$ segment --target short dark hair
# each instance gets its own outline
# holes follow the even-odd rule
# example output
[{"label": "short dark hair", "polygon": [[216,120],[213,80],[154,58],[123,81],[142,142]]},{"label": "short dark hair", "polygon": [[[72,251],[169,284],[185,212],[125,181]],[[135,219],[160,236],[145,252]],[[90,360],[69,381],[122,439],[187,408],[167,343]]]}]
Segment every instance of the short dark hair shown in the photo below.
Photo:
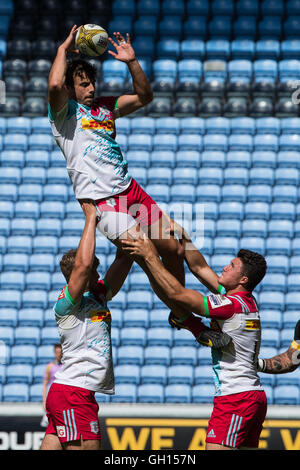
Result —
[{"label": "short dark hair", "polygon": [[240,249],[237,256],[242,262],[243,268],[243,274],[248,277],[248,282],[244,287],[251,292],[253,291],[255,287],[259,284],[264,277],[266,273],[267,268],[267,264],[265,258],[261,254],[245,249]]},{"label": "short dark hair", "polygon": [[68,61],[67,65],[66,76],[65,84],[70,88],[74,88],[74,75],[82,77],[84,72],[94,85],[96,81],[97,70],[94,66],[87,61],[82,59],[74,59],[69,61]]},{"label": "short dark hair", "polygon": [[[77,250],[78,249],[71,249],[63,255],[60,262],[60,267],[61,271],[65,278],[68,284],[73,269],[74,267]],[[95,256],[94,259],[94,264],[96,261],[98,267],[99,263],[100,264],[99,260],[97,256]]]}]

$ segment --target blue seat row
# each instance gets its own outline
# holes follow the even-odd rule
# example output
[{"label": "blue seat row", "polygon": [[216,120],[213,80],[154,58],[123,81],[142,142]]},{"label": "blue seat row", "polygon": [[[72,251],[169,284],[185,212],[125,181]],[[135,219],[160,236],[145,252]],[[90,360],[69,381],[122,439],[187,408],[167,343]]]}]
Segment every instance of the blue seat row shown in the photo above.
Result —
[{"label": "blue seat row", "polygon": [[[214,390],[214,385],[206,384],[191,386],[184,384],[173,384],[165,386],[158,384],[147,384],[139,385],[127,384],[117,384],[116,389],[116,394],[111,396],[97,393],[95,397],[98,402],[132,403],[196,403],[211,404],[213,400]],[[36,384],[31,385],[25,384],[7,384],[0,387],[0,397],[3,402],[41,402],[42,390],[42,384]],[[265,386],[266,391],[269,404],[286,405],[299,405],[299,387],[296,385],[280,385],[273,388],[269,386]]]}]

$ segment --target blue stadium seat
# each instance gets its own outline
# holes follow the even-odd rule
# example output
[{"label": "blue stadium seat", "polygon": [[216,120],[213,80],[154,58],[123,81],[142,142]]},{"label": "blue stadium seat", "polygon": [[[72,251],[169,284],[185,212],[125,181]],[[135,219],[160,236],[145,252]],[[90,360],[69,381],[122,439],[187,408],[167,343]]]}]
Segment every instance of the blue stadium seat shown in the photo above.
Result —
[{"label": "blue stadium seat", "polygon": [[189,385],[185,384],[171,384],[166,386],[165,391],[165,403],[190,403],[191,401],[191,388]]},{"label": "blue stadium seat", "polygon": [[3,386],[3,396],[2,398],[4,402],[28,402],[29,400],[29,388],[28,384],[8,384]]},{"label": "blue stadium seat", "polygon": [[46,308],[48,303],[47,292],[41,290],[33,289],[28,289],[30,290],[25,290],[22,295],[22,307],[25,308]]},{"label": "blue stadium seat", "polygon": [[165,346],[172,347],[173,339],[173,332],[170,328],[166,327],[160,327],[154,326],[156,327],[149,327],[146,334],[147,340],[147,345],[150,346]]},{"label": "blue stadium seat", "polygon": [[289,347],[294,337],[294,327],[292,328],[285,328],[280,331],[280,348],[282,348],[285,350]]},{"label": "blue stadium seat", "polygon": [[44,321],[43,326],[48,327],[52,327],[57,326],[54,313],[53,308],[48,308],[44,313],[43,319]]},{"label": "blue stadium seat", "polygon": [[251,220],[244,220],[242,223],[242,236],[245,237],[258,237],[265,238],[267,234],[267,222],[263,220],[259,220],[253,219]]},{"label": "blue stadium seat", "polygon": [[257,168],[261,167],[266,168],[270,168],[275,169],[277,165],[277,156],[278,154],[272,151],[254,151],[252,154],[252,164],[253,168]]},{"label": "blue stadium seat", "polygon": [[168,37],[176,39],[181,37],[183,29],[183,26],[181,17],[169,15],[165,15],[167,16],[162,17],[158,24],[158,30],[159,36],[160,38],[164,38]]},{"label": "blue stadium seat", "polygon": [[279,237],[268,237],[266,241],[266,246],[267,254],[270,255],[290,255],[291,249],[291,242],[289,238]]},{"label": "blue stadium seat", "polygon": [[273,273],[277,273],[288,274],[290,268],[289,265],[289,259],[287,256],[273,255],[267,257],[268,272]]},{"label": "blue stadium seat", "polygon": [[49,344],[53,345],[57,343],[60,343],[57,327],[43,327],[41,331],[41,345],[49,345]]},{"label": "blue stadium seat", "polygon": [[265,59],[278,60],[280,56],[281,45],[280,41],[279,41],[275,39],[261,39],[256,42],[255,49],[255,55],[257,59]]},{"label": "blue stadium seat", "polygon": [[[195,339],[193,335],[187,330],[174,330],[173,333],[173,345],[176,346],[193,346],[195,343]],[[201,287],[198,281],[194,278],[196,282],[195,285],[196,285],[196,289],[199,289],[199,285]],[[188,289],[190,285],[188,282],[188,278],[186,285]],[[189,274],[191,274],[192,273],[187,273],[187,278]]]},{"label": "blue stadium seat", "polygon": [[145,328],[141,327],[128,327],[126,326],[121,329],[120,334],[120,338],[122,346],[132,346],[130,345],[139,346],[145,346],[146,344],[146,332]]},{"label": "blue stadium seat", "polygon": [[282,327],[285,328],[294,328],[299,318],[299,312],[297,311],[289,310],[291,311],[284,312],[282,318]]},{"label": "blue stadium seat", "polygon": [[12,364],[7,366],[6,371],[6,383],[9,384],[13,383],[24,384],[31,384],[32,380],[32,366],[28,364]]},{"label": "blue stadium seat", "polygon": [[279,151],[277,155],[277,164],[278,168],[299,168],[299,165],[298,152],[294,151]]},{"label": "blue stadium seat", "polygon": [[10,253],[20,253],[31,254],[32,248],[32,237],[28,236],[23,236],[13,235],[9,237],[8,236],[7,245],[7,252]]},{"label": "blue stadium seat", "polygon": [[263,311],[265,309],[272,310],[276,310],[280,309],[281,311],[284,309],[285,303],[285,297],[283,293],[277,292],[261,292],[259,296],[259,299],[260,307]]},{"label": "blue stadium seat", "polygon": [[3,142],[4,150],[16,150],[23,151],[23,152],[27,151],[28,145],[28,139],[27,135],[20,133],[12,133],[10,134],[6,134],[4,137]]},{"label": "blue stadium seat", "polygon": [[[3,308],[7,307],[8,308],[20,308],[21,306],[21,291],[14,291],[10,289],[1,289],[0,292],[0,299],[1,307]],[[18,255],[16,256],[21,256],[19,255]]]},{"label": "blue stadium seat", "polygon": [[287,386],[281,385],[283,386],[276,386],[274,389],[274,404],[281,405],[298,405],[299,403],[299,387],[297,386],[293,386],[289,385]]},{"label": "blue stadium seat", "polygon": [[233,60],[253,60],[255,52],[255,43],[253,40],[244,38],[237,38],[232,41],[231,42],[231,55]]},{"label": "blue stadium seat", "polygon": [[238,16],[236,20],[233,23],[233,33],[235,38],[246,38],[252,40],[255,38],[256,34],[257,25],[255,17],[246,15],[246,12],[242,11],[240,16]]},{"label": "blue stadium seat", "polygon": [[125,292],[119,291],[118,294],[116,294],[110,302],[110,308],[125,309],[127,305],[126,301],[126,297]]},{"label": "blue stadium seat", "polygon": [[195,378],[194,381],[195,385],[204,384],[213,384],[213,371],[211,366],[209,365],[202,365],[196,367],[194,373]]},{"label": "blue stadium seat", "polygon": [[40,402],[43,391],[43,385],[40,383],[36,383],[38,384],[34,384],[30,385],[29,390],[29,398],[30,402]]},{"label": "blue stadium seat", "polygon": [[[226,163],[226,153],[222,151],[203,151],[201,155],[201,166],[202,168],[209,167],[215,167],[224,168]],[[196,167],[200,167],[200,161],[199,164],[195,157],[195,165]],[[182,167],[184,164],[186,159],[182,159]],[[200,158],[200,153],[198,158],[199,160]],[[189,152],[188,157],[190,154]]]},{"label": "blue stadium seat", "polygon": [[216,221],[216,234],[218,237],[221,236],[226,237],[230,236],[235,237],[240,237],[241,233],[241,223],[239,220],[235,219],[221,219]]},{"label": "blue stadium seat", "polygon": [[[178,59],[180,54],[180,42],[174,38],[164,37],[162,37],[156,44],[156,53],[157,59],[165,58],[174,59]],[[149,54],[151,57],[155,54],[151,53],[153,54]],[[149,45],[149,40],[148,43]]]},{"label": "blue stadium seat", "polygon": [[141,384],[157,383],[158,384],[165,385],[167,381],[167,370],[166,366],[156,364],[154,365],[144,365],[140,370],[140,376]]},{"label": "blue stadium seat", "polygon": [[[11,363],[14,364],[20,363],[23,364],[29,364],[33,365],[36,363],[37,353],[37,349],[35,345],[14,345],[11,349]],[[53,349],[52,351],[51,360],[53,359]]]},{"label": "blue stadium seat", "polygon": [[264,292],[267,291],[276,291],[285,293],[286,289],[286,278],[284,274],[276,273],[267,273],[261,283],[261,288]]},{"label": "blue stadium seat", "polygon": [[170,364],[171,356],[171,350],[169,347],[165,346],[147,346],[144,351],[144,364],[147,365],[160,365],[167,366]]},{"label": "blue stadium seat", "polygon": [[24,166],[25,160],[25,156],[24,158],[25,153],[21,150],[7,150],[1,152],[0,160],[2,167],[6,166],[10,167],[23,168]]},{"label": "blue stadium seat", "polygon": [[148,327],[149,319],[148,310],[146,309],[132,309],[128,310],[125,310],[123,315],[124,319],[124,325],[131,328],[133,327],[146,328]]},{"label": "blue stadium seat", "polygon": [[21,184],[18,186],[19,190],[19,200],[26,201],[32,201],[41,203],[43,198],[43,187],[42,183],[37,183],[34,179],[34,174],[32,180],[35,182],[31,183],[27,183]]},{"label": "blue stadium seat", "polygon": [[261,324],[263,329],[266,328],[281,329],[282,325],[282,315],[280,310],[277,311],[273,310],[262,310],[261,312],[260,310]]},{"label": "blue stadium seat", "polygon": [[15,308],[0,308],[0,326],[3,327],[16,327],[16,326],[18,322],[18,310]]},{"label": "blue stadium seat", "polygon": [[247,237],[242,237],[240,240],[240,248],[249,249],[253,251],[255,251],[263,255],[264,257],[265,253],[265,241],[263,238],[259,237],[255,237],[245,236]]},{"label": "blue stadium seat", "polygon": [[176,365],[178,366],[173,366],[169,367],[167,373],[168,385],[175,384],[180,384],[193,385],[194,377],[194,373],[193,368],[192,366],[182,365]]},{"label": "blue stadium seat", "polygon": [[298,238],[296,238],[292,240],[292,255],[295,256],[300,254],[300,246]]},{"label": "blue stadium seat", "polygon": [[123,364],[123,365],[116,366],[114,370],[116,384],[122,383],[135,384],[139,384],[140,380],[140,367],[136,365],[130,364],[132,365],[127,365]]},{"label": "blue stadium seat", "polygon": [[146,290],[139,290],[141,291],[136,291],[128,292],[127,297],[127,308],[144,308],[151,309],[152,305],[152,294],[150,291]]},{"label": "blue stadium seat", "polygon": [[173,346],[171,349],[171,365],[190,365],[195,366],[197,363],[197,354],[196,349],[192,346]]},{"label": "blue stadium seat", "polygon": [[[6,344],[7,345],[12,346],[14,343],[14,328],[11,326],[2,326],[0,332],[0,340]],[[5,308],[5,306],[4,306],[1,308]],[[14,308],[12,307],[7,307],[10,308]],[[1,290],[0,292],[1,294]]]},{"label": "blue stadium seat", "polygon": [[290,261],[290,272],[293,273],[300,273],[300,256],[298,255],[299,256],[295,255],[297,256],[291,256]]},{"label": "blue stadium seat", "polygon": [[221,187],[222,198],[223,202],[227,201],[245,203],[246,201],[247,194],[247,190],[245,186],[241,184],[224,184],[222,188]]},{"label": "blue stadium seat", "polygon": [[296,186],[288,185],[278,185],[273,187],[273,201],[276,202],[288,202],[296,204],[298,200],[297,188]]},{"label": "blue stadium seat", "polygon": [[111,396],[111,401],[113,402],[132,403],[136,403],[137,399],[137,394],[136,385],[132,384],[116,384],[115,393],[115,395]]},{"label": "blue stadium seat", "polygon": [[230,56],[230,43],[228,40],[220,39],[209,39],[206,43],[206,55],[207,59],[214,59],[227,60]]},{"label": "blue stadium seat", "polygon": [[[265,202],[247,202],[245,205],[245,219],[257,219],[268,220],[270,212],[270,205]],[[266,225],[263,231],[264,235],[266,235]],[[259,224],[260,227],[264,227],[263,224]],[[245,225],[246,227],[246,222]]]},{"label": "blue stadium seat", "polygon": [[112,11],[115,17],[116,16],[129,15],[133,15],[134,17],[135,11],[135,3],[133,0],[129,1],[125,0],[115,0],[115,1],[112,6]]},{"label": "blue stadium seat", "polygon": [[216,38],[229,39],[231,35],[231,16],[216,15],[209,21],[208,26],[208,31],[211,38]]},{"label": "blue stadium seat", "polygon": [[144,34],[144,37],[155,37],[157,32],[157,18],[154,14],[154,10],[153,9],[151,14],[144,15],[146,16],[142,15],[134,22],[133,30],[134,28],[135,37],[143,36]]},{"label": "blue stadium seat", "polygon": [[256,132],[256,120],[253,118],[245,116],[241,116],[241,117],[231,119],[231,133],[234,134],[242,134],[247,135],[245,134],[251,135],[253,136]]},{"label": "blue stadium seat", "polygon": [[239,185],[247,185],[249,176],[248,169],[240,167],[226,167],[224,171],[224,184],[226,185],[230,185],[234,184]]},{"label": "blue stadium seat", "polygon": [[13,253],[9,253],[11,254],[5,254],[3,257],[3,270],[6,271],[16,271],[27,272],[29,264],[28,254]]},{"label": "blue stadium seat", "polygon": [[36,232],[37,236],[43,236],[58,237],[61,235],[62,229],[62,223],[60,219],[58,218],[41,218],[36,221]]},{"label": "blue stadium seat", "polygon": [[258,33],[260,38],[278,39],[278,41],[281,37],[282,31],[282,25],[281,18],[276,16],[272,15],[265,16],[259,21],[258,26]]},{"label": "blue stadium seat", "polygon": [[281,40],[280,46],[282,59],[286,60],[293,59],[298,59],[300,50],[300,42],[298,38],[294,38],[290,39],[286,39],[282,41]]},{"label": "blue stadium seat", "polygon": [[46,176],[47,184],[60,184],[69,185],[70,183],[70,179],[68,175],[67,170],[64,168],[60,168],[56,167],[58,168],[48,168],[46,171]]},{"label": "blue stadium seat", "polygon": [[195,385],[192,389],[192,402],[195,403],[212,403],[215,391],[215,389],[214,385],[208,384],[198,384],[200,385]]},{"label": "blue stadium seat", "polygon": [[43,311],[44,310],[35,308],[33,309],[27,308],[23,309],[23,308],[18,311],[18,325],[21,327],[36,327],[41,328],[43,325],[44,320],[43,317]]},{"label": "blue stadium seat", "polygon": [[[203,59],[205,55],[205,44],[203,40],[198,38],[189,38],[187,37],[180,42],[180,51],[182,59]],[[185,32],[188,28],[188,24],[192,20],[194,25],[194,18],[188,18],[184,23],[184,32],[185,36],[190,34]],[[202,31],[199,33],[202,34]]]},{"label": "blue stadium seat", "polygon": [[293,222],[289,220],[281,220],[275,219],[277,220],[270,220],[268,224],[268,236],[273,237],[281,237],[292,238],[294,233],[293,224]]},{"label": "blue stadium seat", "polygon": [[140,346],[120,346],[117,351],[117,357],[118,365],[127,364],[139,365],[139,366],[143,365],[145,351],[144,353],[144,348]]},{"label": "blue stadium seat", "polygon": [[21,171],[19,168],[13,167],[2,167],[1,169],[0,184],[11,184],[16,185],[20,184],[21,180]]},{"label": "blue stadium seat", "polygon": [[199,180],[199,184],[200,186],[203,181],[205,184],[215,184],[221,186],[222,186],[224,178],[224,172],[221,168],[213,167],[205,167],[199,169],[199,174],[198,172]]},{"label": "blue stadium seat", "polygon": [[230,151],[228,152],[227,153],[227,165],[226,163],[227,168],[234,167],[250,168],[251,164],[251,156],[250,152],[242,151]]},{"label": "blue stadium seat", "polygon": [[278,185],[292,185],[297,186],[299,183],[299,170],[295,168],[279,168],[275,170],[275,184]]},{"label": "blue stadium seat", "polygon": [[227,136],[226,136],[222,134],[206,134],[203,139],[203,147],[204,151],[221,151],[226,152],[228,148],[228,141]]},{"label": "blue stadium seat", "polygon": [[52,254],[42,253],[44,254],[32,254],[29,259],[29,266],[31,271],[47,271],[52,272],[54,268],[54,258]]},{"label": "blue stadium seat", "polygon": [[161,309],[153,309],[149,311],[149,327],[164,327],[168,325],[168,320],[169,312],[166,307]]},{"label": "blue stadium seat", "polygon": [[228,139],[228,147],[229,151],[246,151],[251,152],[254,150],[253,147],[253,138],[251,135],[245,134],[231,134]]},{"label": "blue stadium seat", "polygon": [[164,401],[164,389],[162,385],[160,384],[153,384],[149,383],[147,384],[143,384],[138,386],[137,394],[138,402],[143,403],[163,403]]},{"label": "blue stadium seat", "polygon": [[[261,344],[264,347],[270,347],[279,348],[280,344],[280,333],[278,330],[269,328],[262,331],[262,335]],[[260,294],[260,299],[262,295],[264,296],[270,293],[268,292],[262,292],[264,293]]]},{"label": "blue stadium seat", "polygon": [[293,59],[283,59],[278,62],[278,74],[280,81],[293,80],[299,80],[300,74],[300,64],[299,60]]},{"label": "blue stadium seat", "polygon": [[48,290],[51,282],[51,277],[50,273],[43,271],[40,272],[36,271],[34,272],[30,272],[26,274],[26,278],[25,281],[26,285],[26,289],[31,290],[31,289],[36,290]]},{"label": "blue stadium seat", "polygon": [[23,290],[25,286],[25,274],[21,272],[16,276],[16,272],[15,271],[9,272],[10,271],[7,271],[0,273],[0,286],[1,290],[10,289]]},{"label": "blue stadium seat", "polygon": [[292,38],[298,39],[298,36],[297,31],[299,30],[300,18],[300,12],[297,12],[297,14],[293,13],[285,20],[283,24],[283,28],[284,34],[286,39]]}]

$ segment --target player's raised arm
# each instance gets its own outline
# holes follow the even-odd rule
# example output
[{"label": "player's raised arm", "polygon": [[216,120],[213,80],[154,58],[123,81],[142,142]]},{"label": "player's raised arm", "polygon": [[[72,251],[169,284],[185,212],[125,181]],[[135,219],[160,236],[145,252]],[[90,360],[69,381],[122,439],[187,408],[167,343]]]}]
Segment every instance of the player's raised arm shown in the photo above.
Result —
[{"label": "player's raised arm", "polygon": [[131,44],[130,36],[127,32],[126,39],[118,32],[114,33],[115,41],[111,38],[109,38],[110,43],[115,47],[116,52],[110,51],[107,52],[116,59],[126,63],[132,78],[132,82],[134,90],[134,94],[130,95],[123,95],[118,98],[118,113],[120,114],[115,116],[117,117],[127,115],[146,105],[151,102],[153,98],[153,94],[151,86],[147,77],[140,65],[135,55],[135,52]]},{"label": "player's raised arm", "polygon": [[116,255],[116,257],[106,273],[105,278],[110,288],[111,297],[114,297],[119,291],[123,285],[127,277],[132,266],[133,260],[127,256],[118,248]]},{"label": "player's raised arm", "polygon": [[80,203],[85,215],[85,224],[77,251],[74,264],[68,284],[68,291],[72,299],[77,303],[81,298],[89,280],[90,274],[93,268],[95,256],[95,239],[96,217],[96,208],[93,201],[85,200],[81,200]]},{"label": "player's raised arm", "polygon": [[76,33],[80,27],[78,29],[75,24],[71,30],[69,35],[66,39],[58,48],[56,56],[52,66],[50,72],[48,80],[48,99],[50,106],[53,111],[58,112],[63,108],[66,103],[68,99],[68,93],[65,84],[66,73],[67,67],[67,58],[66,60],[67,53],[79,53],[79,51],[75,49],[75,39]]}]

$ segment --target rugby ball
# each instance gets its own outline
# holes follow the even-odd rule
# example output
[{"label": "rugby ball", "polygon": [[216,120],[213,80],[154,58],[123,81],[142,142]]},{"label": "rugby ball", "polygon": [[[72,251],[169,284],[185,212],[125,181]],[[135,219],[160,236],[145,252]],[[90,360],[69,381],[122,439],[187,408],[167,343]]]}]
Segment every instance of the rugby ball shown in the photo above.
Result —
[{"label": "rugby ball", "polygon": [[79,50],[83,55],[92,56],[98,56],[103,54],[106,50],[108,46],[108,34],[105,29],[98,25],[92,24],[85,24],[77,31],[75,39],[75,43]]}]

